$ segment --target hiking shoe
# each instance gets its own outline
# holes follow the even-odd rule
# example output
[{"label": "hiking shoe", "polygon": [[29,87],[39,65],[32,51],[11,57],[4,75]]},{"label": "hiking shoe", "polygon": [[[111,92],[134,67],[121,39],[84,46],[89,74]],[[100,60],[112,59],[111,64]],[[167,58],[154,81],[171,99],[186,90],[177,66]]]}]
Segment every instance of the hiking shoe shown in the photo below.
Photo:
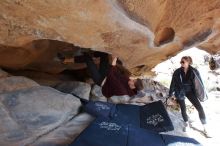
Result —
[{"label": "hiking shoe", "polygon": [[184,123],[183,133],[184,132],[189,132],[190,130],[190,126],[188,122],[186,123]]},{"label": "hiking shoe", "polygon": [[190,131],[190,127],[189,126],[185,126],[183,129],[183,132],[189,132]]},{"label": "hiking shoe", "polygon": [[207,138],[212,138],[212,136],[210,132],[208,131],[206,130],[208,129],[204,129],[204,133]]}]

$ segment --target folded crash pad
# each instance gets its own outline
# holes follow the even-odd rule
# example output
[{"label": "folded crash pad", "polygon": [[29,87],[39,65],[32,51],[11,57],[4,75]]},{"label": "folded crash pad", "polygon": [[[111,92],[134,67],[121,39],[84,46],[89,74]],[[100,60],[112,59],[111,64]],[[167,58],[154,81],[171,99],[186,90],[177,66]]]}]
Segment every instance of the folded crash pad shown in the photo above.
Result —
[{"label": "folded crash pad", "polygon": [[131,125],[125,125],[118,123],[113,120],[100,118],[97,118],[90,126],[79,135],[73,143],[68,146],[181,146],[201,146],[198,142],[193,139],[189,138],[172,136],[169,135],[161,134],[144,129],[134,127]]},{"label": "folded crash pad", "polygon": [[114,114],[116,109],[116,105],[111,103],[104,102],[98,101],[89,101],[87,102],[83,102],[84,106],[83,106],[86,112],[96,117],[112,118]]},{"label": "folded crash pad", "polygon": [[87,102],[84,106],[85,111],[96,117],[102,117],[112,119],[116,122],[125,125],[125,124],[135,126],[133,127],[138,127],[143,128],[154,131],[161,132],[170,131],[174,129],[173,125],[167,112],[166,109],[163,104],[162,101],[158,101],[141,106],[124,104],[115,104],[103,102],[97,101],[99,102],[92,101]]}]

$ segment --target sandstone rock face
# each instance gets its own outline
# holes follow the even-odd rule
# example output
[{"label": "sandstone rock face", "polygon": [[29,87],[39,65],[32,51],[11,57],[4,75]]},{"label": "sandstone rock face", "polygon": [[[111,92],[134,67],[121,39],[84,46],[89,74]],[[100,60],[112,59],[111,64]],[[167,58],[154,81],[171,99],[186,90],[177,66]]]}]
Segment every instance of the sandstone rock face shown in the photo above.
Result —
[{"label": "sandstone rock face", "polygon": [[61,126],[50,133],[49,133],[34,143],[33,146],[62,146],[67,145],[74,141],[75,137],[76,139],[82,131],[89,126],[89,125],[94,119],[95,118],[86,113],[82,113],[78,115],[71,120]]},{"label": "sandstone rock face", "polygon": [[24,0],[1,0],[0,5],[0,66],[5,68],[18,69],[22,68],[57,73],[69,68],[73,69],[78,67],[75,65],[64,65],[57,61],[56,54],[64,50],[69,47],[73,50],[77,48],[76,46],[112,53],[120,57],[125,63],[127,67],[132,68],[136,66],[144,65],[145,70],[149,70],[158,63],[170,56],[175,54],[182,49],[197,45],[213,53],[219,51],[220,45],[219,34],[220,24],[218,23],[220,8],[220,0],[198,0],[194,1],[190,0],[159,0],[155,1],[141,0],[88,0],[90,1],[68,0],[34,0],[30,1]]},{"label": "sandstone rock face", "polygon": [[[68,123],[78,112],[79,108],[81,104],[79,100],[71,95],[62,93],[54,89],[47,87],[40,86],[32,87],[31,88],[18,90],[0,94],[0,145],[5,146],[15,146],[19,145],[22,146],[27,145],[31,145],[36,142],[40,141],[41,137],[46,135]],[[65,133],[64,133],[63,137],[66,138]],[[72,139],[74,134],[72,134],[72,137],[70,136]],[[62,134],[60,136],[62,139]]]},{"label": "sandstone rock face", "polygon": [[29,79],[25,77],[13,76],[9,77],[3,78],[0,79],[0,94],[3,93],[4,93],[17,90],[26,89],[33,87],[39,86],[39,84],[38,84],[32,80]]}]

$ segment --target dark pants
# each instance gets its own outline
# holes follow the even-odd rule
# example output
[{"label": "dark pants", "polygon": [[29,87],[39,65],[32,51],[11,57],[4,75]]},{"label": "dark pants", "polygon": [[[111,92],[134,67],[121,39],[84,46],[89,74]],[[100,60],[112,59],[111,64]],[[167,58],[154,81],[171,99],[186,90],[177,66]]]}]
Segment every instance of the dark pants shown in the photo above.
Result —
[{"label": "dark pants", "polygon": [[109,54],[100,52],[98,53],[97,53],[96,57],[100,57],[100,61],[99,70],[98,68],[94,62],[92,58],[89,54],[85,54],[84,57],[85,55],[85,61],[87,65],[89,72],[91,76],[91,77],[96,84],[100,86],[101,86],[102,83],[108,72],[110,66],[109,63],[108,55]]},{"label": "dark pants", "polygon": [[[202,124],[206,124],[206,117],[202,106],[200,102],[193,92],[190,92],[186,93],[186,96],[189,100],[194,106],[197,110],[199,114],[200,120]],[[178,100],[179,105],[180,105],[182,116],[185,122],[188,122],[188,118],[186,110],[185,100]]]}]

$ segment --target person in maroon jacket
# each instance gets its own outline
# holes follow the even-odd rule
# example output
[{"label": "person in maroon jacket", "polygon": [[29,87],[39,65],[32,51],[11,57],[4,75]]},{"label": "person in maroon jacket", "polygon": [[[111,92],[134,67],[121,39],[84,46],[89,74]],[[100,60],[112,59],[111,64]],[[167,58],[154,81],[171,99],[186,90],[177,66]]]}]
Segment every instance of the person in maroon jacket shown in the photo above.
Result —
[{"label": "person in maroon jacket", "polygon": [[93,57],[86,53],[84,56],[85,56],[85,60],[89,71],[94,82],[98,85],[102,87],[102,92],[105,97],[109,98],[113,96],[118,96],[127,95],[132,96],[136,95],[138,91],[143,89],[143,85],[141,79],[136,79],[132,78],[130,73],[125,69],[117,58],[118,57],[113,58],[112,64],[110,66],[109,62],[109,58],[107,53],[99,53],[98,57],[100,57],[100,61],[99,70],[97,67],[92,58]]}]

